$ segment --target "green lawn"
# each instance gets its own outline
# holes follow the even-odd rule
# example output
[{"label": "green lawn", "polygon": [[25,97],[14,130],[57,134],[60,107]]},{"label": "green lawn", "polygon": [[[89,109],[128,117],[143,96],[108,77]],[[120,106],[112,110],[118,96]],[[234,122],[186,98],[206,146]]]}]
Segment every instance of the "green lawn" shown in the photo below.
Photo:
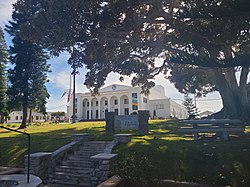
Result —
[{"label": "green lawn", "polygon": [[[105,132],[104,128],[105,122],[92,122],[90,123],[63,124],[54,125],[50,124],[35,126],[28,126],[28,129],[21,130],[31,134],[31,151],[32,153],[41,151],[45,152],[49,152],[53,151],[67,143],[71,142],[71,134],[82,133],[88,132],[94,139],[111,139],[111,137],[105,136]],[[27,154],[27,136],[19,134],[15,132],[10,132],[4,129],[0,129],[0,166],[14,166],[23,167],[24,155]]]},{"label": "green lawn", "polygon": [[212,140],[193,142],[191,136],[178,134],[176,132],[177,127],[175,123],[159,121],[151,124],[150,134],[145,136],[134,136],[132,141],[126,145],[119,146],[115,151],[120,155],[114,172],[132,181],[143,183],[151,183],[153,179],[171,179],[183,181],[198,182],[207,184],[222,185],[228,185],[242,187],[250,187],[250,129],[248,126],[244,137],[230,137],[230,141],[225,142]]},{"label": "green lawn", "polygon": [[[144,136],[140,136],[135,132],[131,132],[133,135],[132,141],[126,145],[119,146],[115,150],[119,155],[114,171],[124,177],[132,181],[136,181],[142,183],[150,183],[154,179],[170,179],[190,181],[220,185],[224,185],[228,184],[235,186],[245,187],[250,186],[250,129],[248,126],[244,137],[230,137],[230,141],[225,142],[212,140],[206,141],[200,141],[196,142],[192,141],[192,136],[175,133],[178,126],[177,122],[165,121],[150,121],[150,131],[148,135]],[[31,134],[32,140],[32,152],[45,151],[52,151],[69,142],[71,138],[70,134],[88,132],[96,140],[108,140],[112,138],[105,135],[104,122],[83,122],[74,124],[63,124],[53,125],[49,124],[41,126],[29,126],[25,131]],[[11,133],[0,129],[0,166],[23,166],[23,155],[26,154],[26,137],[15,133]]]}]

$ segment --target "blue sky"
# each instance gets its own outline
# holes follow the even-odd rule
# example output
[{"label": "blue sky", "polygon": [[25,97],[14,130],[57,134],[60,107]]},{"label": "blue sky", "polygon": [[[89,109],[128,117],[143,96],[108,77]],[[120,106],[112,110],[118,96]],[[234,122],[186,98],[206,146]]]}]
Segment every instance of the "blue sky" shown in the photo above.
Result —
[{"label": "blue sky", "polygon": [[[51,58],[48,62],[51,66],[52,72],[48,74],[49,81],[51,81],[47,84],[47,88],[51,96],[47,104],[47,111],[66,111],[66,97],[60,98],[66,89],[69,89],[70,75],[71,68],[67,63],[69,56],[67,53],[62,53],[59,57],[55,58]],[[197,105],[200,111],[210,110],[211,111],[217,111],[221,109],[222,105],[219,93],[213,93],[208,95],[204,98],[197,99]],[[167,97],[169,97],[178,103],[182,103],[183,95],[179,93],[169,81],[165,79],[163,75],[158,75],[155,79],[155,84],[160,84],[165,87],[165,92]],[[12,4],[17,0],[0,0],[0,25],[3,29],[11,18],[12,8]],[[80,70],[80,74],[76,78],[76,92],[87,92],[88,90],[83,84],[85,78],[85,74],[87,70],[83,68]],[[106,83],[105,81],[105,86],[112,84],[130,84],[131,78],[125,76],[125,80],[121,83],[119,80],[119,75],[112,73],[108,77]],[[5,38],[7,45],[11,45],[11,39],[6,32],[5,34]]]}]

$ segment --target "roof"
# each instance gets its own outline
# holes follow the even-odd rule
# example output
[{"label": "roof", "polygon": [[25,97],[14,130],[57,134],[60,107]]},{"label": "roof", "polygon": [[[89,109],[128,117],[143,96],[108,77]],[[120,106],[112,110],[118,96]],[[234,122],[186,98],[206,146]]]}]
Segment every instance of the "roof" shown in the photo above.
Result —
[{"label": "roof", "polygon": [[128,90],[133,87],[131,86],[117,84],[113,84],[106,87],[102,88],[101,88],[99,92],[101,93],[102,92],[117,91],[121,91]]},{"label": "roof", "polygon": [[200,112],[199,115],[202,116],[207,116],[213,114],[214,112],[207,110],[206,111]]},{"label": "roof", "polygon": [[[33,116],[45,116],[41,113],[35,112],[33,110],[32,115]],[[11,111],[17,114],[22,116],[23,114],[23,112],[21,111]]]}]

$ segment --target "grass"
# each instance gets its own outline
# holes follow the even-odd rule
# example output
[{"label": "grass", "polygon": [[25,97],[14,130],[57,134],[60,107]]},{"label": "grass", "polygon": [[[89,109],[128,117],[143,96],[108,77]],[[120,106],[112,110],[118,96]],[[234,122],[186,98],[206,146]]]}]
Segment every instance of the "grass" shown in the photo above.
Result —
[{"label": "grass", "polygon": [[133,136],[132,141],[126,145],[122,145],[116,148],[115,152],[119,153],[119,158],[114,171],[130,181],[142,184],[150,184],[154,182],[158,179],[170,179],[182,181],[196,182],[215,185],[227,185],[243,187],[250,186],[250,135],[250,128],[247,127],[245,137],[230,137],[230,141],[200,141],[196,142],[192,141],[193,137],[188,135],[184,135],[176,133],[177,127],[176,123],[172,122],[156,121],[150,125],[150,131],[149,135],[143,136]]},{"label": "grass", "polygon": [[[135,181],[146,184],[150,184],[156,179],[170,179],[219,185],[227,185],[245,187],[250,185],[250,127],[246,127],[246,133],[245,137],[230,137],[230,141],[214,141],[214,140],[194,142],[191,135],[175,133],[178,127],[178,122],[170,121],[157,120],[159,121],[150,121],[150,130],[148,135],[143,136],[139,136],[137,132],[131,131],[125,131],[133,134],[132,141],[125,145],[118,146],[114,151],[120,154],[113,172],[117,173],[131,181]],[[49,152],[54,150],[71,141],[71,134],[88,132],[92,136],[94,140],[110,140],[111,137],[105,135],[104,122],[82,122],[74,124],[62,124],[54,125],[48,124],[37,126],[29,126],[25,131],[31,134],[32,140],[31,146],[32,152]],[[4,130],[0,130],[0,166],[23,166],[23,157],[26,152],[26,138],[22,135]]]},{"label": "grass", "polygon": [[[104,122],[93,122],[89,123],[85,122],[86,123],[66,124],[60,124],[54,125],[48,124],[36,126],[37,125],[29,126],[23,131],[31,134],[31,153],[38,152],[50,152],[55,150],[71,141],[71,134],[82,133],[89,133],[92,138],[97,139],[111,139],[111,137],[105,135]],[[10,132],[4,129],[0,129],[0,166],[9,166],[24,167],[24,155],[27,154],[27,137],[23,135],[19,134],[15,132]]]}]

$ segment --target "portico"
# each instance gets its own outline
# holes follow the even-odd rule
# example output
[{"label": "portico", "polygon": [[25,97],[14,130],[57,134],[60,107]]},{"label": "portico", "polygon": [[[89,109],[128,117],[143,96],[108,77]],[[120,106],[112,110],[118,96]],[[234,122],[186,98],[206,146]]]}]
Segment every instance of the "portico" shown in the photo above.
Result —
[{"label": "portico", "polygon": [[[76,115],[76,119],[81,120],[88,120],[105,119],[105,112],[114,112],[119,115],[128,115],[139,110],[149,110],[151,115],[158,114],[158,117],[164,117],[164,118],[172,116],[175,117],[179,117],[171,114],[170,106],[180,113],[185,114],[186,112],[181,105],[173,102],[175,105],[169,103],[170,99],[165,96],[164,88],[161,86],[157,86],[151,90],[151,95],[147,96],[141,93],[141,89],[139,87],[135,87],[124,85],[113,84],[109,86],[102,88],[97,95],[93,95],[90,93],[76,93],[76,106],[75,111]],[[68,117],[71,118],[73,114],[73,101],[71,100],[67,109]],[[159,105],[160,102],[161,107],[154,107]]]},{"label": "portico", "polygon": [[[129,100],[128,93],[123,93],[124,95],[120,93],[113,95],[100,96],[82,95],[81,94],[80,99],[78,96],[76,101],[77,105],[76,113],[82,115],[78,116],[83,119],[104,119],[105,117],[105,112],[115,112],[119,115],[123,115],[127,114],[128,115],[130,110],[129,107]],[[79,104],[83,106],[82,107],[78,107]],[[78,108],[81,110],[78,113]]]}]

